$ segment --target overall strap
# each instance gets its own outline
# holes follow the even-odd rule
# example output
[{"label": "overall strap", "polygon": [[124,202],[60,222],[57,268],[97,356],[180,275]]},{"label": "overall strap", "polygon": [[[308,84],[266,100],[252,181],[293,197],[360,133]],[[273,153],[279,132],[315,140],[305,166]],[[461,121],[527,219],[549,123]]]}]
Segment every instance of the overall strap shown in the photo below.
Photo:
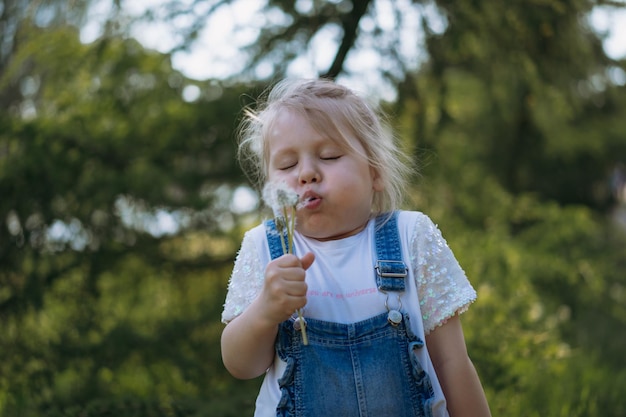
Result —
[{"label": "overall strap", "polygon": [[387,213],[380,215],[376,218],[375,231],[375,246],[377,257],[375,268],[376,274],[376,281],[378,289],[384,291],[404,292],[405,288],[405,279],[408,270],[402,258],[402,254],[397,222],[398,212],[394,211],[391,215]]},{"label": "overall strap", "polygon": [[[264,222],[270,252],[271,260],[276,259],[284,254],[280,235],[276,227],[275,220],[271,219]],[[283,235],[286,242],[286,232]]]}]

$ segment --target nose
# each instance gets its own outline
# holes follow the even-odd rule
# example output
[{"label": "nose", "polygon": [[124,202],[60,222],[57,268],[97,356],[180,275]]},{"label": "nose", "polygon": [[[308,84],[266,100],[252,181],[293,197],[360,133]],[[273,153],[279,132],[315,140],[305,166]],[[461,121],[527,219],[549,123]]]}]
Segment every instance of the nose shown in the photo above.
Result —
[{"label": "nose", "polygon": [[316,183],[321,180],[321,176],[318,168],[316,164],[312,161],[308,160],[300,161],[300,169],[298,173],[298,180],[300,184]]}]

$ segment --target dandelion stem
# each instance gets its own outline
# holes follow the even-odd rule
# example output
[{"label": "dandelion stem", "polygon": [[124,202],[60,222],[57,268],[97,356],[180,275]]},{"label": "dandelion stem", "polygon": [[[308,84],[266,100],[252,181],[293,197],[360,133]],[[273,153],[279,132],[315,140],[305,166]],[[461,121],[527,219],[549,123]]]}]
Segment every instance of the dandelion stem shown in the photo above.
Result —
[{"label": "dandelion stem", "polygon": [[294,212],[290,219],[290,225],[289,230],[291,230],[291,235],[289,241],[289,248],[290,246],[292,253],[293,251],[293,242],[294,238],[295,222],[295,208],[294,206],[293,211]]},{"label": "dandelion stem", "polygon": [[286,247],[287,243],[285,240],[284,231],[285,233],[285,223],[284,218],[276,218],[275,222],[277,226],[277,230],[279,234],[281,244],[282,248],[284,254],[290,253],[287,246]]},{"label": "dandelion stem", "polygon": [[302,314],[302,309],[298,309],[297,311],[298,317],[300,321],[300,328],[304,346],[305,345],[308,345],[308,338],[306,330],[306,322]]}]

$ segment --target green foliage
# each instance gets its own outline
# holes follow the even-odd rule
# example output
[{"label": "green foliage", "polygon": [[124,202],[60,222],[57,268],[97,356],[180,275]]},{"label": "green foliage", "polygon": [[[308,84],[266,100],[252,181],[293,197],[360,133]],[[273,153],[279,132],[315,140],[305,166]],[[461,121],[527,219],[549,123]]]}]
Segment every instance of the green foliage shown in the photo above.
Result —
[{"label": "green foliage", "polygon": [[619,231],[609,238],[607,221],[583,206],[560,206],[552,202],[544,202],[529,194],[512,195],[476,167],[465,166],[464,173],[453,186],[443,182],[425,179],[413,193],[410,204],[433,215],[479,294],[478,300],[463,317],[468,348],[485,386],[493,414],[529,416],[556,415],[562,416],[621,415],[626,406],[616,382],[626,379],[626,363],[621,353],[626,347],[626,317],[623,313],[623,289],[625,284],[622,254],[626,236]]},{"label": "green foliage", "polygon": [[[234,189],[244,181],[235,164],[232,131],[240,106],[240,91],[212,82],[192,82],[170,68],[169,57],[143,50],[134,40],[104,39],[92,45],[82,45],[74,28],[43,31],[30,27],[20,31],[20,47],[0,80],[0,86],[8,90],[15,82],[33,85],[1,112],[0,150],[0,218],[4,219],[0,234],[0,315],[2,319],[1,352],[12,360],[0,364],[0,416],[35,416],[52,407],[89,409],[92,400],[112,401],[129,395],[141,404],[141,399],[201,398],[216,410],[211,415],[232,415],[223,403],[231,397],[238,398],[221,363],[218,341],[222,326],[219,319],[233,256],[241,237],[237,231],[238,217],[228,209]],[[157,217],[165,215],[178,221],[176,233],[158,228]],[[183,101],[184,89],[193,85],[201,93],[196,101]],[[257,390],[257,380],[235,389],[246,394]],[[241,402],[244,408],[253,406],[250,400]]]},{"label": "green foliage", "polygon": [[194,410],[193,406],[182,403],[170,402],[144,401],[129,399],[128,400],[110,401],[95,401],[84,407],[73,406],[63,410],[48,411],[44,417],[102,417],[106,416],[127,417],[186,417],[198,415]]}]

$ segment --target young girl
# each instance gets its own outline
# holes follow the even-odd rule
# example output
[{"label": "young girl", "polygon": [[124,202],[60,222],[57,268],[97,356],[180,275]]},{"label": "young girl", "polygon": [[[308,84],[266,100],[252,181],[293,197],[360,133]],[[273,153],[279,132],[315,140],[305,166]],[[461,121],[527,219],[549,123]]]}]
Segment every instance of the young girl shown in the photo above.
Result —
[{"label": "young girl", "polygon": [[256,402],[255,416],[490,416],[489,409],[478,376],[467,353],[459,316],[476,298],[475,292],[436,226],[426,215],[415,211],[397,211],[408,171],[390,132],[367,102],[342,85],[323,80],[284,81],[275,86],[257,112],[248,112],[241,129],[240,159],[260,187],[268,182],[291,188],[297,195],[293,251],[281,249],[280,222],[268,221],[246,232],[232,272],[222,320],[226,325],[222,335],[222,360],[233,377],[247,379],[266,374]]}]

